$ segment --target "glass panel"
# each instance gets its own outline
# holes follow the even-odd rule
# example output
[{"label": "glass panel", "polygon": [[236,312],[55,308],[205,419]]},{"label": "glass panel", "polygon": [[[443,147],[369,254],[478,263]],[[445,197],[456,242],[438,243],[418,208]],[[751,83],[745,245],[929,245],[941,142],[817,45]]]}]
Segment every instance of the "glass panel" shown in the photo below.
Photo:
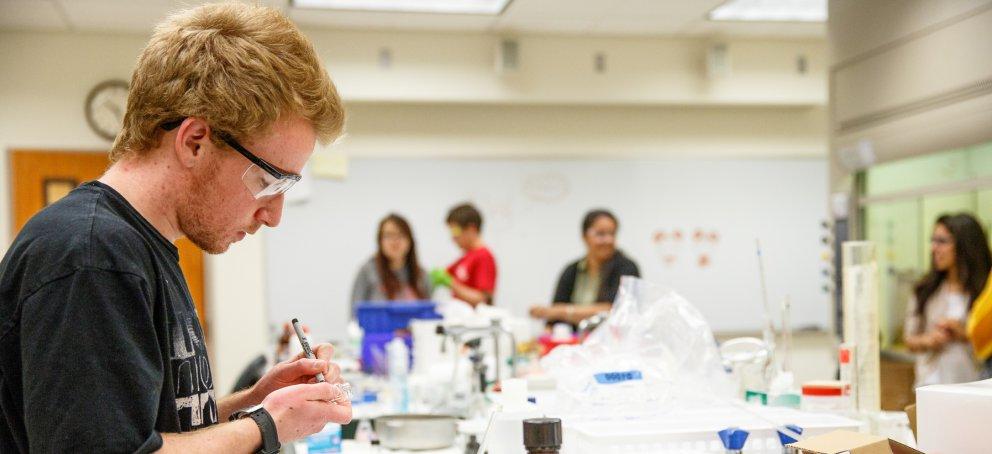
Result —
[{"label": "glass panel", "polygon": [[880,281],[879,296],[880,305],[879,320],[883,349],[901,340],[903,319],[912,285],[921,273],[923,265],[918,252],[920,241],[920,206],[917,200],[895,202],[873,205],[866,208],[866,239],[874,242],[879,249],[877,255]]},{"label": "glass panel", "polygon": [[984,177],[992,176],[992,142],[968,148],[969,160],[969,166],[972,170],[972,174],[977,177]]},{"label": "glass panel", "polygon": [[972,170],[970,166],[970,155],[964,149],[913,158],[874,166],[867,171],[865,195],[877,195],[910,189],[966,180],[972,177]]},{"label": "glass panel", "polygon": [[976,196],[977,200],[977,214],[987,234],[992,240],[992,189],[986,190],[978,191]]},{"label": "glass panel", "polygon": [[865,195],[872,196],[929,186],[970,180],[976,178],[992,176],[992,142],[984,144],[886,163],[874,166],[866,171]]}]

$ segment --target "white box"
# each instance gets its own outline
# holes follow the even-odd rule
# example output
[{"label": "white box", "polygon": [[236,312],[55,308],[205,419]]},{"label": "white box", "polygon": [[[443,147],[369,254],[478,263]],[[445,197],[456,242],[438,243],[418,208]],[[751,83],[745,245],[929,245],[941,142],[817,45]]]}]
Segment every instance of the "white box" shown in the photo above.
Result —
[{"label": "white box", "polygon": [[571,454],[720,454],[727,452],[716,433],[729,427],[738,427],[748,431],[749,436],[743,450],[743,454],[781,454],[783,450],[775,427],[787,424],[795,424],[802,428],[804,437],[819,435],[841,429],[856,431],[860,422],[831,414],[803,412],[788,408],[744,405],[740,406],[712,406],[708,409],[676,410],[655,417],[630,420],[580,420],[565,418],[563,430],[565,438],[562,451]]},{"label": "white box", "polygon": [[989,422],[992,418],[992,379],[971,383],[948,385],[934,385],[917,388],[917,434],[919,450],[930,454],[982,454],[990,452],[988,438]]}]

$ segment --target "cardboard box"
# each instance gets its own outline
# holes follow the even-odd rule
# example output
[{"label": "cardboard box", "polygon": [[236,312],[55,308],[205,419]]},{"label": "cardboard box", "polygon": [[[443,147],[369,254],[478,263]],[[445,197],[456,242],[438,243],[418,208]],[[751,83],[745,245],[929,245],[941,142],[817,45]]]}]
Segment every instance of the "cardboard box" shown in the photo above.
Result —
[{"label": "cardboard box", "polygon": [[922,454],[922,452],[887,438],[850,431],[835,431],[822,435],[808,438],[789,445],[790,451],[799,454]]},{"label": "cardboard box", "polygon": [[917,388],[917,437],[919,449],[931,454],[986,454],[990,452],[989,434],[989,422],[992,418],[992,380],[950,385],[934,385]]},{"label": "cardboard box", "polygon": [[913,434],[914,439],[918,440],[917,421],[917,407],[915,403],[906,407],[905,410],[910,423],[910,428]]}]

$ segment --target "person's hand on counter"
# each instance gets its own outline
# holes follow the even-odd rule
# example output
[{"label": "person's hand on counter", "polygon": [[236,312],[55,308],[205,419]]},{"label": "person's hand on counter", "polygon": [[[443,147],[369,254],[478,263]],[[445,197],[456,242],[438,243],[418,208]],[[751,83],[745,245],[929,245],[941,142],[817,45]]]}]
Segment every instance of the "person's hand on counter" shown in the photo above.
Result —
[{"label": "person's hand on counter", "polygon": [[529,313],[532,318],[546,320],[550,322],[564,322],[573,324],[577,324],[583,320],[597,314],[605,312],[609,312],[612,306],[610,303],[597,303],[587,306],[577,306],[573,304],[561,303],[556,303],[550,306],[536,305],[531,307]]},{"label": "person's hand on counter", "polygon": [[552,307],[544,306],[532,306],[529,311],[529,315],[533,318],[538,319],[550,319],[554,311]]}]

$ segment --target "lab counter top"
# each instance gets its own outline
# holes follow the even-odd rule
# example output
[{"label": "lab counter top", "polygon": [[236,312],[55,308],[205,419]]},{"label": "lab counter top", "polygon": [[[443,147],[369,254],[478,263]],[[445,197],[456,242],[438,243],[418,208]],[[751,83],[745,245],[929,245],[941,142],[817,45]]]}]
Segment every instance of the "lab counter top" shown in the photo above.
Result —
[{"label": "lab counter top", "polygon": [[457,443],[453,446],[449,448],[437,450],[422,450],[418,451],[400,450],[396,450],[384,448],[377,446],[372,446],[368,443],[359,442],[352,440],[346,440],[342,442],[342,454],[464,454],[464,448],[457,450],[458,444]]}]

